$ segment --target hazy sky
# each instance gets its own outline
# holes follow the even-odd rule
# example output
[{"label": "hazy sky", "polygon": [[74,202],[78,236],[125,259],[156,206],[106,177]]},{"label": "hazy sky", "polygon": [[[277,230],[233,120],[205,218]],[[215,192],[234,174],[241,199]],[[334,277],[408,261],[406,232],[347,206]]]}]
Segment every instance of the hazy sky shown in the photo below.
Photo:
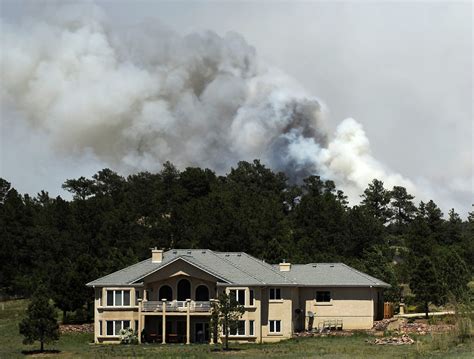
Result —
[{"label": "hazy sky", "polygon": [[[442,204],[445,214],[449,205],[457,205],[460,212],[466,213],[474,199],[473,182],[473,82],[472,61],[473,53],[472,4],[468,2],[364,2],[360,1],[338,2],[293,2],[255,1],[242,2],[192,1],[96,1],[116,27],[123,27],[155,18],[181,34],[208,29],[223,35],[228,31],[238,32],[254,47],[260,59],[281,69],[302,84],[308,92],[322,100],[329,109],[328,121],[331,133],[344,118],[352,117],[363,125],[369,139],[373,156],[390,168],[420,185],[424,183],[435,188],[434,200]],[[24,138],[22,130],[6,133],[3,125],[0,175],[13,183],[20,191],[34,193],[44,188],[55,194],[60,193],[59,186],[65,178],[91,174],[101,166],[96,161],[92,164],[83,158],[72,166],[68,157],[56,158],[39,137]],[[26,13],[34,17],[28,2],[2,0],[1,18],[10,23],[17,23]],[[1,45],[2,54],[9,50]],[[28,157],[36,164],[29,166]]]}]

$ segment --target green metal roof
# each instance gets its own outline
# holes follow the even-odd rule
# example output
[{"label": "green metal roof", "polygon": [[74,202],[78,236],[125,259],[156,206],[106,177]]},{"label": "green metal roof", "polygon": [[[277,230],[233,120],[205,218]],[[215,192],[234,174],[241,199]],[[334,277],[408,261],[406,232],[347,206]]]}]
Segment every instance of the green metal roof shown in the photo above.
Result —
[{"label": "green metal roof", "polygon": [[162,262],[154,264],[150,258],[95,280],[86,285],[92,287],[138,285],[149,275],[177,261],[182,260],[215,277],[217,282],[229,285],[262,286],[268,285],[283,286],[343,286],[366,287],[370,286],[383,287],[388,287],[388,284],[341,263],[325,264],[292,265],[290,272],[283,272],[279,271],[278,265],[272,265],[242,252],[217,252],[205,249],[175,249],[164,252]]}]

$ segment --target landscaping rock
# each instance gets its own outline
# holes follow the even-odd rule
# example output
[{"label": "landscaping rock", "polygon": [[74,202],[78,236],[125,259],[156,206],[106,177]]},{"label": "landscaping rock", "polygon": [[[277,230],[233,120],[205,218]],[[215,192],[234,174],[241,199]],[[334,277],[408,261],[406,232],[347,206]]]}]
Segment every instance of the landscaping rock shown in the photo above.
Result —
[{"label": "landscaping rock", "polygon": [[372,342],[370,343],[377,345],[410,345],[415,343],[415,341],[407,335],[403,334],[402,336],[396,336],[390,337],[378,338],[376,339]]},{"label": "landscaping rock", "polygon": [[92,323],[87,323],[85,324],[60,324],[59,329],[61,334],[68,333],[93,333],[94,331],[94,324]]}]

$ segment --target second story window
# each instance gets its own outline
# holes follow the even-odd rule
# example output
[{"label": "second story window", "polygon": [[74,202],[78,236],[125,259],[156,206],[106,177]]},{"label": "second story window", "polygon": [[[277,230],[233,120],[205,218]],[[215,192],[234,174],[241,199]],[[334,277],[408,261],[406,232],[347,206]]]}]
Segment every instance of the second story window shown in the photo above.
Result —
[{"label": "second story window", "polygon": [[270,295],[269,299],[272,300],[277,300],[281,299],[281,292],[280,288],[270,288]]},{"label": "second story window", "polygon": [[245,291],[244,289],[240,289],[236,290],[237,289],[232,289],[229,291],[229,295],[235,299],[239,304],[244,305],[245,305]]},{"label": "second story window", "polygon": [[331,302],[331,296],[330,291],[317,291],[316,294],[316,302]]},{"label": "second story window", "polygon": [[249,291],[249,306],[254,306],[255,304],[254,295],[254,291],[255,290],[251,289]]},{"label": "second story window", "polygon": [[130,290],[107,290],[107,306],[130,306]]}]

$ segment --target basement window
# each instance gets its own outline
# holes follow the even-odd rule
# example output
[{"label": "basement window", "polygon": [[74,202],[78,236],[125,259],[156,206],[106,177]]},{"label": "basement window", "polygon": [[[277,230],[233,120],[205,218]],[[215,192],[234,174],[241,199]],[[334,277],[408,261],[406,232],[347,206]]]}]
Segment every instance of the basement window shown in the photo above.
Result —
[{"label": "basement window", "polygon": [[239,320],[236,326],[230,329],[230,335],[235,336],[245,336],[245,320]]},{"label": "basement window", "polygon": [[270,320],[269,323],[269,333],[281,333],[281,320]]},{"label": "basement window", "polygon": [[107,306],[130,306],[130,290],[107,290]]},{"label": "basement window", "polygon": [[322,302],[326,303],[331,302],[331,295],[330,291],[317,291],[316,294],[316,302]]},{"label": "basement window", "polygon": [[109,336],[119,336],[122,329],[125,329],[130,328],[130,321],[128,320],[119,320],[115,321],[106,321],[106,335]]}]

